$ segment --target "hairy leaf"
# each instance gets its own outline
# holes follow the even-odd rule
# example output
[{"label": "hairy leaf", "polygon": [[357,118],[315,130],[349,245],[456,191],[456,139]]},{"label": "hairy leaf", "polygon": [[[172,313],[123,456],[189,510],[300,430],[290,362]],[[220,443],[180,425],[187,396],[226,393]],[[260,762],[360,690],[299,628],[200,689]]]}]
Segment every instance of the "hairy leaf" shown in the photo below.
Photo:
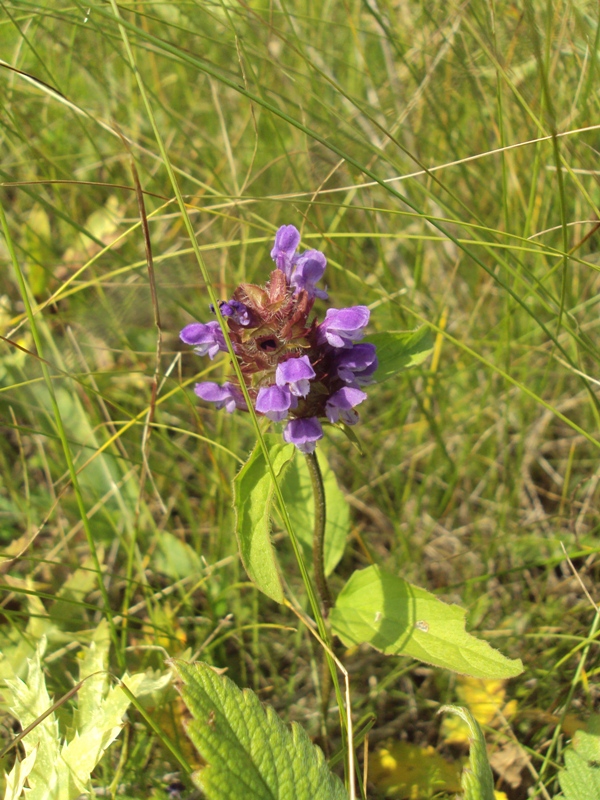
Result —
[{"label": "hairy leaf", "polygon": [[[314,516],[314,500],[311,480],[305,458],[298,452],[287,469],[282,482],[282,491],[293,528],[306,551],[308,560],[312,551]],[[324,549],[325,575],[331,574],[339,562],[344,552],[350,524],[349,507],[325,456],[318,450],[317,455],[323,478],[326,503],[326,523]]]},{"label": "hairy leaf", "polygon": [[485,642],[474,637],[465,630],[465,610],[455,605],[446,604],[425,590],[410,584],[398,577],[383,571],[376,565],[353,574],[338,597],[330,618],[333,630],[347,646],[367,642],[385,654],[407,655],[430,664],[474,677],[487,678],[502,678],[515,676],[522,672],[522,661],[508,659]]},{"label": "hairy leaf", "polygon": [[565,769],[559,773],[559,783],[566,800],[600,800],[600,736],[582,731],[577,731],[573,739],[572,746],[565,750]]},{"label": "hairy leaf", "polygon": [[[278,568],[270,536],[271,506],[275,487],[259,442],[233,482],[234,504],[236,515],[236,532],[241,558],[247,573],[251,579],[262,592],[279,603],[283,602],[284,597]],[[279,475],[294,455],[294,445],[283,443],[279,436],[264,436],[268,448],[275,475]]]},{"label": "hairy leaf", "polygon": [[494,800],[494,784],[492,772],[488,759],[485,738],[477,721],[467,708],[449,705],[441,708],[440,712],[447,712],[458,715],[466,724],[469,729],[471,742],[468,766],[463,771],[461,778],[463,793],[463,800]]},{"label": "hairy leaf", "polygon": [[186,732],[208,765],[194,775],[195,782],[210,800],[239,800],[246,797],[255,800],[347,800],[347,794],[340,780],[330,772],[321,750],[313,745],[304,730],[294,722],[289,728],[277,716],[272,708],[262,706],[256,694],[249,690],[242,691],[229,679],[221,676],[205,663],[188,664],[177,662],[172,666],[182,683],[181,690],[182,696],[193,717]]},{"label": "hairy leaf", "polygon": [[376,345],[379,364],[375,376],[376,381],[381,382],[393,377],[399,373],[422,363],[432,352],[434,345],[434,340],[431,330],[425,325],[413,331],[384,332],[369,335],[365,337],[365,341]]},{"label": "hairy leaf", "polygon": [[[74,715],[68,742],[60,730],[54,711],[38,722],[52,705],[46,686],[41,660],[45,647],[45,639],[40,641],[34,657],[28,661],[28,673],[25,682],[17,678],[5,681],[11,696],[12,711],[24,728],[36,722],[35,726],[22,740],[26,755],[12,778],[11,798],[19,798],[18,787],[25,780],[24,772],[28,771],[27,800],[74,800],[82,795],[89,796],[89,778],[107,748],[121,732],[123,717],[129,705],[128,695],[117,685],[108,688],[108,675],[106,671],[109,643],[106,623],[102,622],[94,634],[94,640],[86,650],[80,666],[80,679],[84,681],[78,691],[78,708]],[[122,679],[132,693],[137,696],[166,686],[171,679],[168,673],[157,678],[138,673]]]}]

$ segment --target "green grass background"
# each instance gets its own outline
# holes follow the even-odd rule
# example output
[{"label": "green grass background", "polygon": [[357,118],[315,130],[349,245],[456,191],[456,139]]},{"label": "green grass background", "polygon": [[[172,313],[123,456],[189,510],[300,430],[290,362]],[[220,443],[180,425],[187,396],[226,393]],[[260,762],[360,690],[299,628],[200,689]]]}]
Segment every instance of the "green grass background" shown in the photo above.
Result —
[{"label": "green grass background", "polygon": [[[185,323],[209,319],[207,290],[167,172],[175,174],[215,293],[225,299],[241,279],[262,283],[268,275],[273,234],[282,223],[301,228],[304,246],[322,249],[328,257],[326,280],[333,305],[369,304],[372,331],[410,329],[427,322],[436,334],[435,352],[422,368],[370,390],[359,429],[363,458],[334,431],[323,446],[353,509],[351,537],[331,586],[337,592],[353,571],[374,561],[470,610],[470,626],[509,656],[523,658],[526,672],[508,687],[519,708],[511,728],[542,778],[529,777],[508,796],[552,796],[564,741],[556,722],[568,711],[585,720],[598,701],[594,610],[564,557],[563,544],[590,592],[597,577],[599,450],[598,250],[599,30],[596,2],[410,2],[406,0],[193,1],[120,3],[121,31],[111,2],[0,2],[1,203],[35,316],[38,352],[6,241],[0,242],[0,416],[0,538],[3,560],[0,635],[5,650],[19,645],[19,668],[42,632],[49,634],[48,680],[56,696],[70,688],[78,651],[102,617],[114,619],[113,671],[162,666],[165,654],[198,653],[317,735],[319,654],[293,616],[257,595],[236,558],[230,481],[254,444],[253,428],[245,415],[225,415],[198,403],[191,388],[196,380],[222,378],[227,362],[198,359],[177,338]],[[453,676],[361,650],[348,656],[356,715],[375,714],[371,747],[390,736],[436,744],[436,703],[456,700]],[[131,723],[93,779],[115,797],[164,796],[177,766],[134,714]],[[157,296],[153,302],[131,161],[145,193]],[[180,709],[173,703],[160,713],[165,735],[182,737]],[[291,553],[275,531],[288,582],[302,593]],[[41,367],[45,364],[55,392],[55,408]],[[65,456],[55,410],[64,425]]]}]

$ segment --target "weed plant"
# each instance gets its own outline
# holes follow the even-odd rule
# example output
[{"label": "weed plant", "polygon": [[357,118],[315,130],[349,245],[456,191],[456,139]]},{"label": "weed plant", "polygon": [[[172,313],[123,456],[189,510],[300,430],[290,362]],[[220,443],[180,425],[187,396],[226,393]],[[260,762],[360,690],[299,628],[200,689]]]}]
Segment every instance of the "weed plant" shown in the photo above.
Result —
[{"label": "weed plant", "polygon": [[[599,347],[598,5],[587,0],[447,3],[398,0],[223,0],[103,2],[9,0],[1,3],[1,196],[6,232],[0,243],[1,601],[2,678],[23,676],[41,637],[46,635],[45,678],[55,700],[74,687],[81,650],[103,620],[111,634],[110,673],[165,670],[165,658],[201,659],[224,670],[238,686],[251,688],[287,722],[296,721],[332,756],[341,746],[337,711],[321,722],[322,649],[295,615],[258,592],[237,557],[231,483],[257,440],[249,415],[219,413],[193,396],[194,382],[225,379],[228,359],[199,360],[178,338],[184,324],[209,318],[207,289],[174,188],[177,184],[216,298],[227,299],[241,281],[264,283],[275,231],[286,223],[301,229],[304,245],[327,252],[326,286],[339,305],[368,305],[371,332],[431,327],[435,343],[431,358],[405,375],[370,388],[358,434],[363,455],[338,431],[330,428],[321,446],[352,510],[345,556],[329,581],[335,597],[354,571],[374,563],[468,610],[468,628],[525,667],[505,688],[515,713],[487,734],[495,751],[517,744],[525,765],[512,783],[496,770],[497,786],[512,800],[555,797],[564,750],[575,728],[587,724],[598,703],[597,612],[593,605],[598,568]],[[457,701],[457,676],[412,660],[335,645],[348,670],[356,731],[370,725],[369,750],[391,740],[437,746],[450,759],[461,754],[441,739],[438,704]],[[183,705],[166,694],[151,707],[130,709],[124,730],[92,774],[96,793],[115,797],[198,797],[167,742],[194,766],[199,760],[185,738]],[[308,612],[305,594],[283,525],[275,519],[273,537],[290,595]],[[16,731],[3,693],[3,741],[8,744]],[[31,325],[14,261],[19,265],[34,318]],[[370,783],[368,797],[381,797],[383,787]],[[14,748],[2,761],[7,773],[15,760]],[[71,697],[57,712],[60,721],[75,701]]]}]

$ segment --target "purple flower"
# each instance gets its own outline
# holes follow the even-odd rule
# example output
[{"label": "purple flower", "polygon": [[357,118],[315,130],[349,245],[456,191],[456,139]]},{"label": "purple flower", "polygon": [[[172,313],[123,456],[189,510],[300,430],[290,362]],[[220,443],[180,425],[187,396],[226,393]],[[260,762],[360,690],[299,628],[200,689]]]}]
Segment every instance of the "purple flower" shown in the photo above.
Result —
[{"label": "purple flower", "polygon": [[276,383],[278,387],[288,386],[291,394],[300,397],[306,397],[310,390],[310,380],[314,378],[316,374],[309,360],[308,356],[300,356],[302,357],[293,358],[279,364],[276,371]]},{"label": "purple flower", "polygon": [[273,385],[268,387],[263,387],[259,390],[255,405],[256,411],[264,414],[274,421],[281,421],[287,417],[289,409],[293,409],[297,407],[298,401],[296,397],[292,394],[287,386],[282,386]]},{"label": "purple flower", "polygon": [[295,286],[295,293],[298,293],[302,289],[306,290],[310,297],[317,297],[323,299],[327,299],[328,295],[326,291],[316,288],[315,284],[321,279],[326,268],[327,260],[322,252],[315,250],[310,250],[303,253],[295,261],[296,267],[290,281],[291,285]]},{"label": "purple flower", "polygon": [[[234,321],[243,326],[249,326],[251,321],[249,310],[242,302],[234,300],[228,301],[219,301],[219,308],[223,317],[231,317]],[[216,313],[212,304],[211,304],[210,308],[213,313]]]},{"label": "purple flower", "polygon": [[279,228],[276,234],[274,246],[271,252],[271,257],[275,262],[278,268],[283,271],[289,281],[291,277],[292,268],[296,260],[295,253],[300,241],[300,232],[292,225],[284,225]]},{"label": "purple flower", "polygon": [[367,398],[367,394],[359,389],[351,387],[343,387],[334,393],[327,401],[325,411],[327,417],[331,423],[335,423],[340,419],[348,425],[354,425],[359,419],[358,414],[353,408],[362,402]]},{"label": "purple flower", "polygon": [[224,337],[218,322],[214,321],[207,323],[193,323],[186,326],[180,333],[180,337],[186,344],[195,345],[195,353],[202,356],[208,354],[212,360],[219,351],[227,351],[227,348]]},{"label": "purple flower", "polygon": [[372,377],[378,366],[378,360],[376,354],[376,349],[374,345],[369,343],[362,343],[354,345],[351,349],[346,349],[342,350],[336,360],[337,374],[340,379],[353,386],[360,385],[365,385],[372,382]]},{"label": "purple flower", "polygon": [[291,419],[284,430],[283,435],[286,442],[294,444],[302,453],[314,453],[316,446],[316,442],[323,437],[323,430],[319,420],[315,417],[307,418]]},{"label": "purple flower", "polygon": [[321,345],[326,342],[336,348],[349,348],[364,335],[364,328],[369,321],[370,311],[366,306],[359,305],[343,309],[327,309],[325,320],[318,326],[318,341]]},{"label": "purple flower", "polygon": [[228,413],[232,413],[237,408],[247,410],[247,406],[244,399],[243,395],[239,389],[228,381],[221,386],[213,382],[203,382],[195,385],[194,392],[202,399],[214,403],[217,409],[225,408]]}]

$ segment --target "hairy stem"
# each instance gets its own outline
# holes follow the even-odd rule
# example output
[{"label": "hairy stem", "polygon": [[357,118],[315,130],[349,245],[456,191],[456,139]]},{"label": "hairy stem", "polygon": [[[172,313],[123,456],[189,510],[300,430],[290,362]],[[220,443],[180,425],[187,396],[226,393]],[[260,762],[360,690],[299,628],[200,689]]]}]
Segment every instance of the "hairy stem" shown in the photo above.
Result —
[{"label": "hairy stem", "polygon": [[326,520],[326,504],[322,473],[315,453],[307,453],[306,458],[312,483],[314,502],[313,562],[313,567],[316,586],[323,608],[325,617],[332,605],[331,597],[324,570],[324,543]]}]

